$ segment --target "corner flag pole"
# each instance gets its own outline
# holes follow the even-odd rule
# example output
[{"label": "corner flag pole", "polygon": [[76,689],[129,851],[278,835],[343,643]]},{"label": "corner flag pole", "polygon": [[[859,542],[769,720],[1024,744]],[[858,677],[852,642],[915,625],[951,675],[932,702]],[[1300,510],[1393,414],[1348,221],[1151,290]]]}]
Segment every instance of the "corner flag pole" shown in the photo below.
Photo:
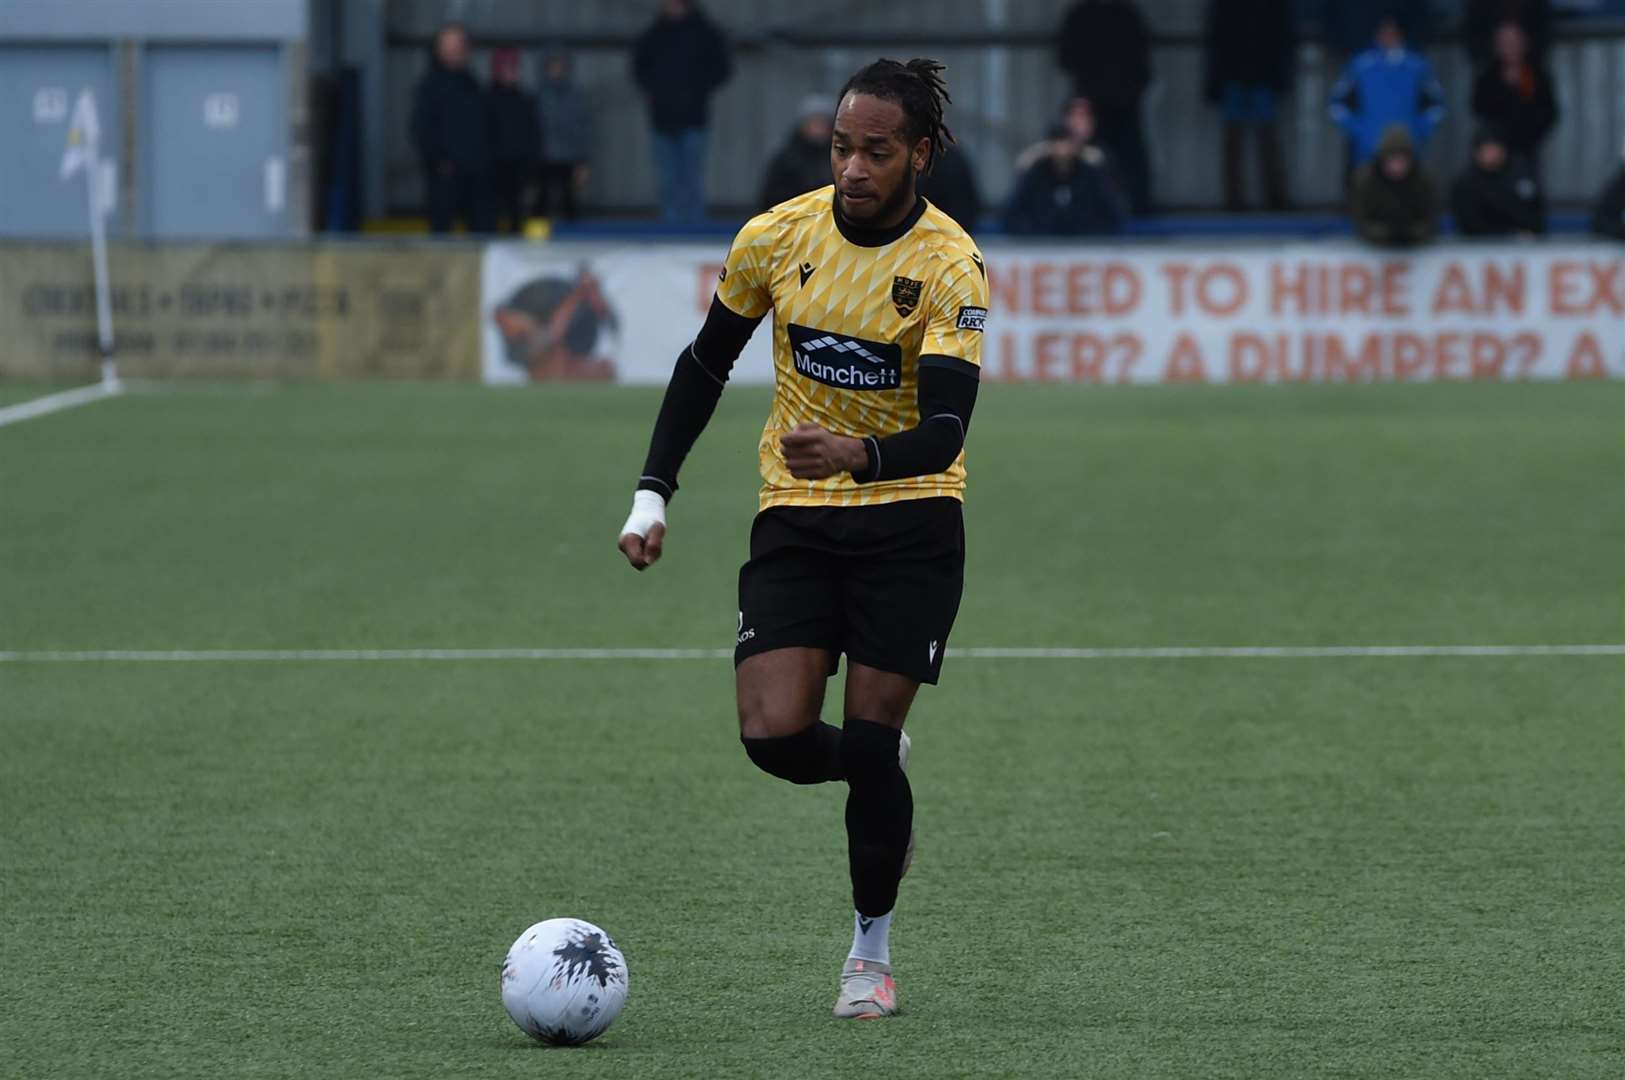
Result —
[{"label": "corner flag pole", "polygon": [[72,116],[67,147],[61,165],[61,177],[66,180],[81,169],[85,172],[92,246],[102,384],[108,392],[120,390],[113,336],[110,283],[106,245],[105,210],[100,189],[102,174],[99,152],[99,121],[94,94],[88,88],[80,93]]}]

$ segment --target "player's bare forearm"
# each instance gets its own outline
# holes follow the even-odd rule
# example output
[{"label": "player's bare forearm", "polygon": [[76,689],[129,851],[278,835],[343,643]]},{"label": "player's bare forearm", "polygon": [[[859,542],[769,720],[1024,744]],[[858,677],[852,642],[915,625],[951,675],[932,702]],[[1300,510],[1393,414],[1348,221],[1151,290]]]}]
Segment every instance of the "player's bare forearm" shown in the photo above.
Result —
[{"label": "player's bare forearm", "polygon": [[795,479],[820,480],[844,473],[859,473],[868,467],[868,454],[862,439],[832,433],[814,424],[804,423],[780,436],[780,447],[787,467]]}]

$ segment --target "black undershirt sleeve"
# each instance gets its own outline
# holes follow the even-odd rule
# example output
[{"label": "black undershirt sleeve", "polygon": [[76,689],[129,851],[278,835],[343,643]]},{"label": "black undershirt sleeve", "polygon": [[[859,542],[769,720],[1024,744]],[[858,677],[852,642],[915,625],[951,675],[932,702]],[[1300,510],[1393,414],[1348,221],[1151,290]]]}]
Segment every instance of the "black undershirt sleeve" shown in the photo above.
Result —
[{"label": "black undershirt sleeve", "polygon": [[669,502],[676,493],[678,470],[709,421],[733,366],[762,317],[750,318],[735,313],[714,296],[708,315],[695,340],[679,354],[655,424],[652,439],[637,489],[657,492]]},{"label": "black undershirt sleeve", "polygon": [[979,369],[973,364],[953,357],[929,355],[920,357],[918,368],[918,402],[920,423],[915,427],[887,437],[866,436],[864,440],[868,455],[868,468],[852,476],[858,484],[930,475],[947,471],[963,447],[979,385]]}]

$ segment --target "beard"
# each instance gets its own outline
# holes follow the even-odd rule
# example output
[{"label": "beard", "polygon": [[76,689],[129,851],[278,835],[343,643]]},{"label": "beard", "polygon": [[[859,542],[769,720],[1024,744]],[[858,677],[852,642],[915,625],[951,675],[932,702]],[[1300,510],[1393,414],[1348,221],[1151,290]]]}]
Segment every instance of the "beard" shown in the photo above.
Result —
[{"label": "beard", "polygon": [[846,199],[837,192],[842,214],[848,220],[861,225],[872,225],[877,222],[887,221],[894,217],[900,217],[904,207],[908,205],[915,189],[917,175],[911,168],[889,197],[876,203],[867,213],[860,216],[852,213]]}]

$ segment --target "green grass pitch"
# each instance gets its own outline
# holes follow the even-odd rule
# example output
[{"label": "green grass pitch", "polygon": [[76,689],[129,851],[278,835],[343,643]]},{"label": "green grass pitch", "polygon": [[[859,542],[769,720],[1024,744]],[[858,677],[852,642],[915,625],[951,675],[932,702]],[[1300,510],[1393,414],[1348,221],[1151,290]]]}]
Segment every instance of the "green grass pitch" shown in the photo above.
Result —
[{"label": "green grass pitch", "polygon": [[[1140,660],[953,660],[911,719],[920,853],[903,891],[892,943],[906,1015],[860,1026],[828,1017],[850,927],[839,789],[782,786],[752,769],[736,744],[728,662],[0,663],[0,1077],[42,1077],[1598,1077],[1625,1077],[1625,656]],[[664,562],[640,577],[613,550],[659,393],[381,385],[143,393],[0,429],[0,650],[729,646],[736,624],[735,579],[754,505],[754,447],[766,395],[732,390],[685,472]],[[1625,642],[1625,385],[1088,390],[987,387],[970,435],[969,568],[955,646],[1606,644]],[[576,1051],[534,1047],[502,1013],[496,979],[505,946],[532,920],[568,913],[600,922],[626,950],[632,975],[627,1012],[599,1042]]]}]

